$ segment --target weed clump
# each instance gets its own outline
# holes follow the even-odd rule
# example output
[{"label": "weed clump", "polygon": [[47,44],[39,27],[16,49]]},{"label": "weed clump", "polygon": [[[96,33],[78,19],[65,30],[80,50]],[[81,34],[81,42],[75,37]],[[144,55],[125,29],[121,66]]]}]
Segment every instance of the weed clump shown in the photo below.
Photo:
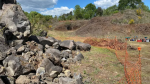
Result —
[{"label": "weed clump", "polygon": [[129,22],[129,24],[134,24],[134,20],[132,18]]},{"label": "weed clump", "polygon": [[136,12],[136,14],[140,16],[141,14],[141,9],[137,9]]}]

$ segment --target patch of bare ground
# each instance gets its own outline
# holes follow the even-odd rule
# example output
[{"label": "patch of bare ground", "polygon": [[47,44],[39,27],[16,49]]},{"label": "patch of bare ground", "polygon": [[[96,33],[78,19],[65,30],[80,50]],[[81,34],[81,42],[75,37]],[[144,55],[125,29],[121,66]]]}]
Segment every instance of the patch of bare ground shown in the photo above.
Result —
[{"label": "patch of bare ground", "polygon": [[81,27],[89,21],[87,20],[77,20],[75,21],[61,21],[57,23],[58,24],[54,26],[55,28],[53,29],[57,30],[62,31],[75,30]]}]

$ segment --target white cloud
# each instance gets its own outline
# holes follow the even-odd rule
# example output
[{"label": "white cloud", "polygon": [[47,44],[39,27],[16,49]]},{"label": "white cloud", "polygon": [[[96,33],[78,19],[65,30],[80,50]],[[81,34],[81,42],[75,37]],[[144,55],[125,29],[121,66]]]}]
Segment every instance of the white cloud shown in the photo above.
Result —
[{"label": "white cloud", "polygon": [[20,3],[24,11],[30,12],[31,11],[42,11],[48,9],[46,8],[51,8],[55,6],[53,5],[56,5],[58,0],[17,0],[18,3]]},{"label": "white cloud", "polygon": [[117,5],[119,1],[120,0],[98,0],[93,3],[97,6],[95,7],[98,7],[107,8],[116,4]]},{"label": "white cloud", "polygon": [[52,10],[46,10],[42,12],[41,13],[41,14],[48,15],[53,15],[53,16],[57,15],[57,16],[61,15],[65,13],[65,14],[70,12],[71,11],[75,10],[72,8],[69,9],[68,7],[61,7],[59,8],[55,8]]}]

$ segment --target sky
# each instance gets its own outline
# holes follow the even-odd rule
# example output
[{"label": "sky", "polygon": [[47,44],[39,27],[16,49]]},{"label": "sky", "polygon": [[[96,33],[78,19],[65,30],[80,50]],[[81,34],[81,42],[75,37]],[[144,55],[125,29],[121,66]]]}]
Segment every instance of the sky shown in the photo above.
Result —
[{"label": "sky", "polygon": [[[76,5],[80,5],[81,8],[84,8],[87,4],[91,3],[95,5],[97,7],[107,8],[116,4],[117,5],[119,1],[120,0],[17,0],[17,2],[21,4],[23,10],[28,12],[32,11],[36,11],[44,15],[53,15],[53,16],[57,15],[57,16],[61,15],[65,13],[69,13],[69,12],[74,10],[74,8]],[[141,0],[143,1],[145,5],[149,6],[150,9],[150,0]]]}]

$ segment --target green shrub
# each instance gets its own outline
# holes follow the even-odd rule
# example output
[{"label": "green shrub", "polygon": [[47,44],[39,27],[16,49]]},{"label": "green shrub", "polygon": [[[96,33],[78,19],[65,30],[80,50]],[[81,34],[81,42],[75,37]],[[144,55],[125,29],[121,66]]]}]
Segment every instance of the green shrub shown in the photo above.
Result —
[{"label": "green shrub", "polygon": [[136,12],[137,15],[141,15],[141,9],[137,9]]},{"label": "green shrub", "polygon": [[129,24],[134,24],[134,20],[132,18],[129,22]]}]

